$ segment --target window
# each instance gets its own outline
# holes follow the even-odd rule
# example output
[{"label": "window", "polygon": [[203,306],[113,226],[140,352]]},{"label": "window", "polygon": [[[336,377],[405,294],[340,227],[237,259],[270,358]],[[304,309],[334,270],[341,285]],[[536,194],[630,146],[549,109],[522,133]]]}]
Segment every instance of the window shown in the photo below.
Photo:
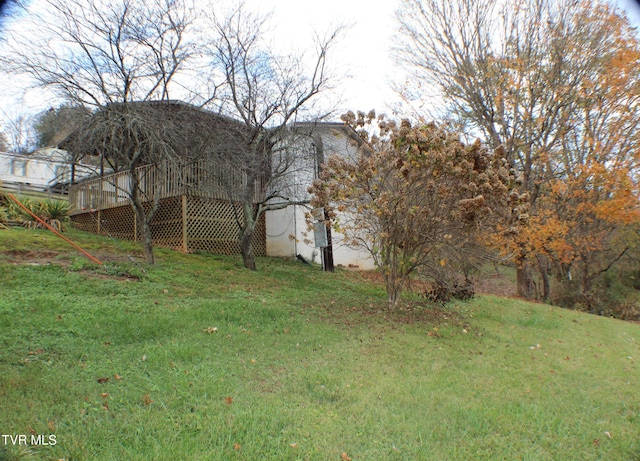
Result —
[{"label": "window", "polygon": [[27,165],[28,161],[27,160],[19,159],[13,159],[11,163],[11,174],[15,176],[27,176]]}]

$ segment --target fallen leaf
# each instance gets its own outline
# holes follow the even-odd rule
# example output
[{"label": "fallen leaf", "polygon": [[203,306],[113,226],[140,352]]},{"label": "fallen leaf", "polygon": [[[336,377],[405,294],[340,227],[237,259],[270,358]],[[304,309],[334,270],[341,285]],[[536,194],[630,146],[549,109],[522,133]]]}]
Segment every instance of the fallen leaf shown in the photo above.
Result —
[{"label": "fallen leaf", "polygon": [[145,406],[149,406],[153,401],[150,397],[149,394],[145,394],[142,399],[143,403]]},{"label": "fallen leaf", "polygon": [[344,461],[351,461],[351,458],[348,456],[346,452],[342,452],[341,456],[341,460]]},{"label": "fallen leaf", "polygon": [[607,435],[608,438],[612,439],[612,436],[610,432],[606,431],[604,431],[604,434]]},{"label": "fallen leaf", "polygon": [[113,375],[114,379],[118,381],[122,379],[120,375],[116,374]]},{"label": "fallen leaf", "polygon": [[104,377],[102,378],[98,378],[97,381],[98,383],[103,384],[109,381],[110,378],[108,377]]},{"label": "fallen leaf", "polygon": [[233,402],[233,398],[230,396],[228,396],[224,398],[224,402],[228,405],[231,405]]},{"label": "fallen leaf", "polygon": [[300,446],[296,443],[291,443],[290,446],[292,448],[296,449]]},{"label": "fallen leaf", "polygon": [[108,404],[106,401],[102,406],[104,410],[108,410],[109,408]]},{"label": "fallen leaf", "polygon": [[234,443],[233,447],[235,451],[239,451],[241,449],[241,445],[237,443]]},{"label": "fallen leaf", "polygon": [[144,361],[148,360],[147,359],[147,357],[145,353],[144,355],[143,355],[141,360]]},{"label": "fallen leaf", "polygon": [[104,398],[108,398],[109,396],[109,394],[104,392],[102,394],[101,392],[101,397]]},{"label": "fallen leaf", "polygon": [[207,333],[214,333],[218,331],[218,328],[216,327],[209,327],[203,330],[203,331]]}]

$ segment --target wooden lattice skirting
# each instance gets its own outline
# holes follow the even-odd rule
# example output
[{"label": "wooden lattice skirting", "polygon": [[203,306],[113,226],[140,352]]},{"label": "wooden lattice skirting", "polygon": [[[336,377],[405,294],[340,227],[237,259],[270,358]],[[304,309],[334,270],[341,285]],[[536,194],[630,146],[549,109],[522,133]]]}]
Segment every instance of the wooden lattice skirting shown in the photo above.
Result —
[{"label": "wooden lattice skirting", "polygon": [[[236,213],[242,217],[240,205],[221,200],[183,195],[185,196],[169,198],[160,201],[158,209],[151,224],[154,245],[185,252],[201,251],[228,255],[240,253],[238,234],[238,227],[235,220]],[[105,209],[81,212],[70,216],[74,227],[82,230],[125,240],[139,241],[140,235],[135,213],[130,205]],[[258,224],[252,241],[254,252],[257,256],[266,256],[266,228],[263,214]]]}]

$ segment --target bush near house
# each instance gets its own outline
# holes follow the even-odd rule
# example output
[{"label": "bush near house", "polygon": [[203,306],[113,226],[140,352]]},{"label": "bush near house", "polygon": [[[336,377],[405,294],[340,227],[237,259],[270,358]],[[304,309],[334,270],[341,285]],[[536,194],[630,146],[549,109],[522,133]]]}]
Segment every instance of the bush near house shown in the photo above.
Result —
[{"label": "bush near house", "polygon": [[[69,220],[68,216],[69,210],[69,203],[64,201],[47,199],[48,200],[40,201],[27,198],[21,200],[21,203],[34,214],[50,226],[58,231],[62,232]],[[33,217],[14,202],[10,201],[8,204],[7,211],[8,218],[19,223],[23,226],[29,228],[40,228],[45,227]]]}]

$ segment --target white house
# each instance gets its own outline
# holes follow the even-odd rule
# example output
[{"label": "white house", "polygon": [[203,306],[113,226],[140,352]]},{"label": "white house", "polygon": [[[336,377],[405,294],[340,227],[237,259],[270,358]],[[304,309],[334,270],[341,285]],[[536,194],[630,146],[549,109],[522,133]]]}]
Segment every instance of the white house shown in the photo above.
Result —
[{"label": "white house", "polygon": [[61,194],[66,194],[72,178],[76,180],[91,175],[94,169],[87,165],[77,164],[72,167],[67,151],[53,147],[45,147],[28,154],[20,154],[0,152],[0,188],[9,191],[18,193],[31,192],[43,192]]},{"label": "white house", "polygon": [[66,151],[55,148],[44,148],[27,155],[0,152],[0,181],[2,188],[19,192],[33,191],[38,192],[48,192],[65,183],[69,182],[71,178],[71,170],[68,160],[68,155]]},{"label": "white house", "polygon": [[[304,202],[311,199],[307,189],[318,175],[318,171],[325,159],[335,154],[347,157],[356,157],[360,140],[351,128],[341,123],[319,123],[297,126],[299,132],[307,131],[299,128],[309,127],[308,134],[299,136],[291,148],[297,152],[292,157],[296,159],[297,164],[283,180],[286,184],[287,196],[295,201]],[[323,237],[309,230],[306,216],[311,210],[307,205],[297,204],[278,210],[266,212],[266,252],[268,256],[285,257],[296,257],[301,256],[307,260],[318,263],[322,263],[323,252],[320,247],[326,244],[321,241]],[[368,270],[375,268],[373,260],[368,253],[356,250],[346,245],[342,235],[331,230],[331,240],[325,243],[331,247],[334,265]]]}]

